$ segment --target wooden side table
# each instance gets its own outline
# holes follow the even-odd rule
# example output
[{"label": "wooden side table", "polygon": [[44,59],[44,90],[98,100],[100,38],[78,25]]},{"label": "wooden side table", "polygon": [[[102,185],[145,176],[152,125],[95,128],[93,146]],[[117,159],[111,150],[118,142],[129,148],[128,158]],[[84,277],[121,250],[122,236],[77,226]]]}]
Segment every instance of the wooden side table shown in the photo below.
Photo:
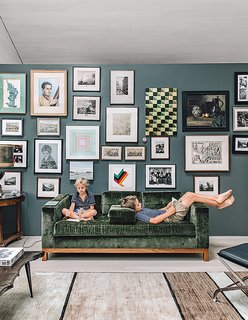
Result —
[{"label": "wooden side table", "polygon": [[[25,194],[21,193],[19,193],[15,196],[10,193],[6,193],[1,197],[0,198],[0,246],[5,246],[10,242],[14,240],[19,239],[22,237],[21,224],[21,204],[25,199]],[[5,207],[13,206],[14,205],[18,206],[17,207],[16,222],[16,231],[15,233],[8,236],[4,239],[3,230],[3,215],[2,208]]]}]

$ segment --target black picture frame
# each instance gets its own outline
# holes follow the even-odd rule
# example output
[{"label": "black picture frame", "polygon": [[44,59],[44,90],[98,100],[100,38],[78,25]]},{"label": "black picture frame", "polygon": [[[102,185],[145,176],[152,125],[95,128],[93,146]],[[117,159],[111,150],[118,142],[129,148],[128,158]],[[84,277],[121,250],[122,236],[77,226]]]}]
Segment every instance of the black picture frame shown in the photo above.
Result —
[{"label": "black picture frame", "polygon": [[235,154],[248,154],[248,135],[233,135],[232,138],[232,153]]},{"label": "black picture frame", "polygon": [[229,131],[229,91],[182,91],[182,108],[183,130],[184,132],[223,131]]},{"label": "black picture frame", "polygon": [[234,94],[235,104],[244,105],[248,105],[248,72],[235,72],[234,75]]}]

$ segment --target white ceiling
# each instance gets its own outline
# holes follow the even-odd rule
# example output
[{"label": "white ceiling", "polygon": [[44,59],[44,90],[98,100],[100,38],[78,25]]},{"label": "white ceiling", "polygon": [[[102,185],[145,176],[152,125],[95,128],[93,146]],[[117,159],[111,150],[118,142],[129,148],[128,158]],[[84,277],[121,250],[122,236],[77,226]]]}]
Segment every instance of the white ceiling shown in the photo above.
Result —
[{"label": "white ceiling", "polygon": [[0,20],[0,63],[49,64],[103,64],[198,63],[248,63],[248,0],[122,0],[26,0],[0,0],[0,14],[3,24]]}]

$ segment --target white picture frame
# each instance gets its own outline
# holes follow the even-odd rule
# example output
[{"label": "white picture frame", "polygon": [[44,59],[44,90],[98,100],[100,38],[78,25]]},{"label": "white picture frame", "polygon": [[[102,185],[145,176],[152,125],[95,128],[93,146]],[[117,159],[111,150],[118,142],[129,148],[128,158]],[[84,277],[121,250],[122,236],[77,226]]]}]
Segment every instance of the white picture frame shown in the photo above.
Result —
[{"label": "white picture frame", "polygon": [[20,193],[22,192],[21,179],[21,172],[9,171],[5,171],[5,173],[2,179],[0,179],[0,184],[2,188],[3,192],[9,193],[7,192],[17,191]]},{"label": "white picture frame", "polygon": [[127,164],[123,163],[121,164],[109,164],[109,188],[108,186],[109,191],[135,191],[136,189],[136,164]]},{"label": "white picture frame", "polygon": [[146,165],[146,188],[167,188],[172,189],[176,188],[176,166],[175,164],[163,165],[159,164],[157,165]]},{"label": "white picture frame", "polygon": [[82,178],[89,180],[93,180],[93,161],[88,162],[86,161],[70,161],[70,180],[76,180]]},{"label": "white picture frame", "polygon": [[3,136],[23,136],[23,119],[16,119],[12,118],[14,119],[2,119],[1,134]]},{"label": "white picture frame", "polygon": [[134,104],[134,70],[112,70],[110,73],[110,104]]},{"label": "white picture frame", "polygon": [[73,99],[73,120],[88,120],[99,121],[100,119],[100,97],[78,96],[74,96]]},{"label": "white picture frame", "polygon": [[38,198],[53,198],[60,194],[60,178],[58,177],[37,177],[37,181],[36,196]]},{"label": "white picture frame", "polygon": [[10,140],[8,141],[1,141],[1,144],[4,144],[13,145],[14,149],[13,150],[14,168],[26,168],[27,166],[27,153],[28,141],[24,140]]},{"label": "white picture frame", "polygon": [[233,131],[236,132],[247,132],[248,130],[248,107],[233,107]]},{"label": "white picture frame", "polygon": [[169,137],[151,137],[151,145],[150,149],[151,153],[151,159],[162,159],[166,160],[170,159],[170,141]]},{"label": "white picture frame", "polygon": [[100,91],[100,79],[101,69],[98,67],[74,67],[73,70],[73,91]]},{"label": "white picture frame", "polygon": [[206,195],[210,196],[214,196],[219,194],[220,186],[220,177],[218,176],[214,176],[210,175],[212,176],[195,176],[193,177],[194,181],[194,192],[198,194]]},{"label": "white picture frame", "polygon": [[101,149],[101,159],[104,160],[122,160],[122,147],[120,146],[102,146]]},{"label": "white picture frame", "polygon": [[37,136],[60,136],[60,118],[37,118]]},{"label": "white picture frame", "polygon": [[146,147],[144,146],[125,146],[125,160],[129,161],[142,161],[146,160]]}]

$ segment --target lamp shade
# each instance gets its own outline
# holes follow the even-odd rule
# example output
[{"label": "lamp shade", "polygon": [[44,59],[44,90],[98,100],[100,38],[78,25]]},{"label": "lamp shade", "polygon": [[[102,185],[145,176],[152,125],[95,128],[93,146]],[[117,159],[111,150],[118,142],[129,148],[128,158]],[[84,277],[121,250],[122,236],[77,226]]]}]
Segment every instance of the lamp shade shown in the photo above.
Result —
[{"label": "lamp shade", "polygon": [[0,167],[13,167],[14,165],[14,161],[13,156],[14,146],[9,144],[0,144]]}]

